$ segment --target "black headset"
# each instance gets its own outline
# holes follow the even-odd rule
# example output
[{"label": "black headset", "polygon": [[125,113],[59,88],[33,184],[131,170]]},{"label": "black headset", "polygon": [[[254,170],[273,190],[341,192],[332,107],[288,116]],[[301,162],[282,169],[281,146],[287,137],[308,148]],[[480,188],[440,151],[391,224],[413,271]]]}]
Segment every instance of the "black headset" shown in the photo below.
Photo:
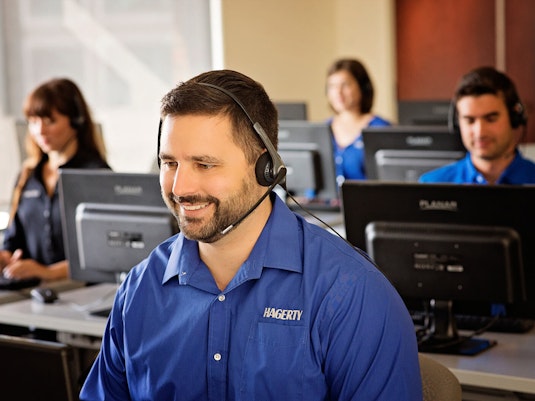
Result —
[{"label": "black headset", "polygon": [[75,116],[70,116],[70,124],[73,129],[78,130],[83,126],[86,121],[83,111],[84,109],[82,100],[78,91],[74,89],[73,97],[73,101],[75,106]]},{"label": "black headset", "polygon": [[[268,136],[259,122],[255,122],[247,111],[245,107],[233,93],[219,86],[209,83],[199,82],[198,84],[218,90],[232,99],[240,108],[244,113],[263,144],[267,152],[262,153],[255,164],[255,172],[257,181],[260,185],[268,187],[273,184],[281,171],[285,176],[286,170],[285,165]],[[282,181],[283,176],[278,181]]]},{"label": "black headset", "polygon": [[[233,93],[219,86],[209,83],[199,82],[197,84],[215,89],[223,93],[232,99],[240,108],[244,113],[267,151],[262,153],[255,164],[255,173],[257,181],[260,185],[268,187],[276,183],[283,183],[286,172],[286,167],[282,159],[276,150],[275,147],[259,122],[255,122],[247,111],[245,107]],[[159,151],[162,123],[160,119],[158,133],[158,149]],[[160,163],[158,157],[158,164]]]}]

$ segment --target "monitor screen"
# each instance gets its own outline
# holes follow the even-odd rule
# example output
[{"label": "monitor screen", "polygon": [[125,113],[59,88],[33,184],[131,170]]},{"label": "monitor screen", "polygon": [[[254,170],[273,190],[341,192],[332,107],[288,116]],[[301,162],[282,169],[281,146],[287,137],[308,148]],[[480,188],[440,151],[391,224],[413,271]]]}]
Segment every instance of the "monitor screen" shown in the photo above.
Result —
[{"label": "monitor screen", "polygon": [[120,283],[128,271],[142,260],[160,243],[178,231],[176,221],[162,200],[158,174],[117,173],[109,170],[66,169],[60,171],[59,189],[62,217],[64,242],[72,279],[91,283],[108,282]]},{"label": "monitor screen", "polygon": [[433,100],[402,100],[398,101],[398,120],[400,125],[423,125],[427,126],[432,125],[438,125],[447,126],[449,118],[451,103],[450,99],[435,99]]},{"label": "monitor screen", "polygon": [[286,184],[288,191],[307,206],[313,208],[314,206],[339,208],[339,197],[333,154],[333,145],[327,124],[302,121],[279,121],[279,142],[278,151],[287,167],[287,173]]},{"label": "monitor screen", "polygon": [[417,182],[420,176],[425,172],[458,160],[465,156],[466,150],[459,135],[451,133],[447,126],[390,126],[386,127],[372,127],[364,129],[362,133],[365,155],[365,165],[367,178],[373,180],[412,182]]},{"label": "monitor screen", "polygon": [[305,102],[287,102],[279,101],[277,102],[273,102],[278,112],[278,120],[308,120],[307,105]]},{"label": "monitor screen", "polygon": [[[445,306],[452,310],[432,311],[436,317],[452,318],[450,312],[462,313],[463,307],[489,316],[497,305],[504,306],[500,313],[512,316],[535,318],[535,247],[534,219],[528,217],[535,202],[535,186],[500,186],[368,182],[346,181],[342,186],[342,202],[347,239],[354,245],[366,251],[390,280],[407,303],[422,301],[420,305]],[[435,320],[436,334],[448,339],[458,336],[453,322]],[[449,334],[438,332],[441,328],[454,331]]]}]

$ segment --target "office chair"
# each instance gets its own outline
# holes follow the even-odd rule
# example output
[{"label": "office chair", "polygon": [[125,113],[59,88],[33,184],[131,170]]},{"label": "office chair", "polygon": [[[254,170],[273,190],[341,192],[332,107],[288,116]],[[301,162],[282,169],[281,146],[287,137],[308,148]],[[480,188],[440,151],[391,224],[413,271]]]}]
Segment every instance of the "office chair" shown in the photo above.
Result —
[{"label": "office chair", "polygon": [[74,349],[67,345],[59,343],[4,335],[0,335],[0,354],[2,358],[0,365],[0,388],[2,399],[15,400],[26,400],[31,401],[36,400],[75,401],[77,396],[76,378],[80,375]]},{"label": "office chair", "polygon": [[462,391],[461,386],[457,378],[448,368],[435,360],[420,353],[419,356],[419,361],[422,379],[423,395],[423,401],[462,401]]}]

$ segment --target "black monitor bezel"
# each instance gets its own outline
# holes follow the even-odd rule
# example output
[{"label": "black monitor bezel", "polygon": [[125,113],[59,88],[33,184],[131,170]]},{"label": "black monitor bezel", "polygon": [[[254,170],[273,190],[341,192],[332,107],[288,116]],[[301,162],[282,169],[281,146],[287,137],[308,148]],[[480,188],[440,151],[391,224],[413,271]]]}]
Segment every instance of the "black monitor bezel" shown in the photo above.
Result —
[{"label": "black monitor bezel", "polygon": [[[321,177],[319,181],[322,183],[322,188],[317,192],[315,198],[311,200],[316,203],[323,203],[327,205],[339,206],[339,189],[336,179],[336,172],[334,160],[334,149],[329,127],[327,123],[304,121],[289,121],[279,121],[278,147],[279,153],[284,153],[284,150],[310,150],[310,146],[313,146],[319,157],[321,168]],[[299,144],[307,144],[307,146],[299,146]],[[304,194],[296,194],[299,196]]]},{"label": "black monitor bezel", "polygon": [[[69,262],[69,274],[71,279],[91,283],[109,282],[118,283],[118,275],[125,274],[134,266],[125,266],[124,271],[118,272],[82,268],[79,253],[76,223],[76,217],[77,207],[82,204],[119,205],[125,205],[125,209],[132,207],[146,208],[152,212],[157,209],[164,213],[168,213],[170,226],[173,232],[177,232],[176,221],[167,208],[162,198],[158,174],[150,173],[136,173],[116,172],[105,169],[61,169],[58,183],[63,235],[65,246],[66,257]],[[147,256],[153,249],[146,249]]]},{"label": "black monitor bezel", "polygon": [[[377,221],[454,224],[469,224],[493,227],[512,227],[521,237],[524,282],[528,300],[522,301],[518,295],[515,301],[507,306],[507,315],[522,318],[535,318],[535,295],[530,289],[535,288],[535,249],[532,245],[535,241],[534,219],[529,217],[529,211],[535,203],[535,185],[517,186],[498,186],[459,184],[433,184],[351,181],[345,181],[341,188],[346,237],[352,244],[366,251],[366,243],[365,228],[370,222]],[[460,307],[479,311],[483,314],[491,308],[492,300],[470,301],[459,300]],[[406,297],[410,302],[417,298]],[[456,309],[457,314],[464,310]]]},{"label": "black monitor bezel", "polygon": [[455,152],[455,158],[449,157],[452,161],[462,158],[466,154],[466,149],[463,144],[460,136],[450,131],[447,126],[392,125],[394,126],[374,127],[369,127],[362,130],[362,138],[364,145],[366,177],[371,180],[376,180],[380,179],[375,157],[377,152],[382,150],[409,151],[413,153],[410,157],[417,159],[416,152],[421,153],[421,158],[427,155],[431,158],[443,156],[445,152]]}]

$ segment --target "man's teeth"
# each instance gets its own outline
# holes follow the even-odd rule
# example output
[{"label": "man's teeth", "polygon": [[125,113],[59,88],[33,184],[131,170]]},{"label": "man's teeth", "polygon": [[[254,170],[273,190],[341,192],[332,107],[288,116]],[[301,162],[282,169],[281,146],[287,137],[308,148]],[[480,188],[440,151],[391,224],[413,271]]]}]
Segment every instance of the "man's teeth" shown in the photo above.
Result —
[{"label": "man's teeth", "polygon": [[192,211],[201,209],[209,205],[207,204],[209,203],[204,203],[206,204],[196,205],[181,205],[185,210]]}]

